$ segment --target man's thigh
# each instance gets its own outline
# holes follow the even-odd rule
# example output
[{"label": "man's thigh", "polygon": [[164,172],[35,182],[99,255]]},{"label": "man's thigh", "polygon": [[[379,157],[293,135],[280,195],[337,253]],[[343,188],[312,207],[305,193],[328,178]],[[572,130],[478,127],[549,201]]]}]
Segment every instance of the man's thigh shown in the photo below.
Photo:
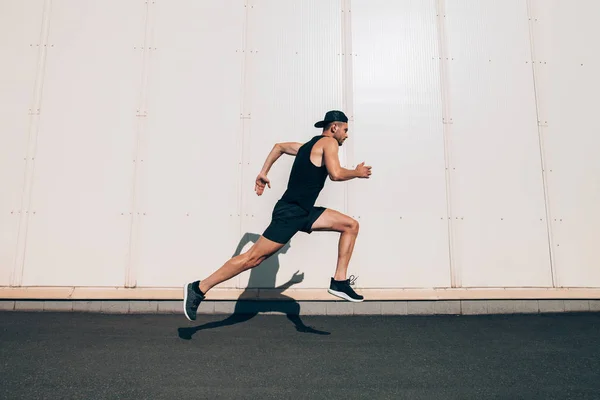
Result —
[{"label": "man's thigh", "polygon": [[356,222],[353,218],[338,211],[330,209],[326,209],[317,220],[313,223],[312,228],[313,231],[333,231],[342,232],[353,226]]}]

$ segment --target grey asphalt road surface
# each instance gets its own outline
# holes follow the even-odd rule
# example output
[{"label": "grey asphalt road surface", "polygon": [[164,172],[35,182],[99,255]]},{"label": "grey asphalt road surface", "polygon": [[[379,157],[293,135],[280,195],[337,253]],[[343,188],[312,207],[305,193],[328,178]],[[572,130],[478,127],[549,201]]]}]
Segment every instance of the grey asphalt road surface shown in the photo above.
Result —
[{"label": "grey asphalt road surface", "polygon": [[320,316],[287,319],[285,315],[230,316],[204,315],[194,322],[187,321],[183,315],[116,315],[73,313],[0,312],[0,399],[366,399],[600,399],[600,313],[485,316]]}]

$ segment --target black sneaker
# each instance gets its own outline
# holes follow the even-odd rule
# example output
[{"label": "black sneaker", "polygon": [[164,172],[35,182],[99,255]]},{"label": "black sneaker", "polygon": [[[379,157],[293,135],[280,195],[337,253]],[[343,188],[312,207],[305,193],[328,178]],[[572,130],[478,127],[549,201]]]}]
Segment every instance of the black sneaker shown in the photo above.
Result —
[{"label": "black sneaker", "polygon": [[184,286],[184,297],[183,306],[185,315],[188,320],[192,321],[196,319],[196,314],[198,307],[202,301],[205,297],[195,292],[192,287],[193,282]]},{"label": "black sneaker", "polygon": [[337,281],[331,278],[330,288],[328,290],[329,293],[333,295],[352,302],[363,302],[364,297],[357,294],[349,285],[353,285],[356,279],[352,274],[349,279],[341,281]]}]

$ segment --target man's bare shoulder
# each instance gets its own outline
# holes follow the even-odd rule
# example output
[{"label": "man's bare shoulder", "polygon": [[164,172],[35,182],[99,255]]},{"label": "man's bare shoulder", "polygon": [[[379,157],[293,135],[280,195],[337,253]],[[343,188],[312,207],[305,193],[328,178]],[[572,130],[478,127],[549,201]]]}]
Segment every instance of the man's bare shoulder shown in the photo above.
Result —
[{"label": "man's bare shoulder", "polygon": [[340,146],[338,142],[335,138],[326,136],[317,142],[319,143],[324,147],[328,148],[329,149],[336,149]]}]

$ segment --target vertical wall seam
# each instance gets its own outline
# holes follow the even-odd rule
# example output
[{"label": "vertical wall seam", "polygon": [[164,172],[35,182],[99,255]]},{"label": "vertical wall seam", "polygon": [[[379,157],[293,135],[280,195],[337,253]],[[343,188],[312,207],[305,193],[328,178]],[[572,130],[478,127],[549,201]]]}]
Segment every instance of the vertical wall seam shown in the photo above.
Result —
[{"label": "vertical wall seam", "polygon": [[245,84],[246,86],[246,63],[247,65],[245,50],[247,46],[248,13],[248,0],[244,0],[244,5],[245,9],[243,22],[244,26],[242,30],[241,47],[242,56],[241,54],[240,89],[240,120],[241,118],[240,132],[238,132],[238,155],[239,159],[238,172],[238,206],[237,213],[240,218],[239,223],[239,234],[241,237],[243,230],[242,216],[243,198],[243,165],[245,153],[244,148],[245,122],[244,114],[246,105],[245,97],[246,93]]},{"label": "vertical wall seam", "polygon": [[[250,65],[248,46],[248,36],[250,21],[250,10],[252,6],[248,0],[244,0],[244,4],[245,10],[242,44],[241,87],[241,98],[240,117],[241,121],[239,141],[240,148],[239,153],[240,160],[238,174],[238,188],[239,192],[238,201],[239,233],[239,237],[243,237],[245,224],[244,213],[245,201],[246,197],[244,193],[245,182],[244,178],[248,169],[243,166],[246,160],[246,144],[249,139],[247,132],[251,125],[246,115],[245,115],[250,106],[248,83],[249,63]],[[241,288],[241,273],[235,277],[235,288]]]},{"label": "vertical wall seam", "polygon": [[[342,82],[342,111],[349,115],[349,121],[352,117],[348,110],[348,103],[346,87],[347,86],[346,77],[346,70],[345,70],[347,61],[345,56],[346,50],[346,18],[345,18],[348,0],[340,0],[341,36],[341,42],[342,60],[341,64]],[[349,187],[347,181],[345,181],[343,187],[344,202],[343,200],[344,213],[349,214],[348,203]],[[347,161],[348,157],[346,153],[346,159],[342,161],[344,166],[348,167]]]},{"label": "vertical wall seam", "polygon": [[152,27],[150,15],[151,13],[151,5],[155,2],[146,1],[144,25],[144,33],[142,53],[142,63],[138,104],[135,116],[136,120],[136,125],[134,155],[134,163],[131,201],[130,206],[131,211],[128,256],[125,274],[125,287],[132,288],[137,286],[138,240],[139,242],[139,218],[135,217],[138,211],[138,195],[140,171],[140,145],[143,132],[145,127],[146,103],[149,65],[150,43],[149,32]]},{"label": "vertical wall seam", "polygon": [[[343,110],[348,116],[350,122],[354,122],[353,68],[352,31],[351,0],[341,0],[341,24],[342,46],[342,82],[343,86],[342,91],[342,98]],[[344,163],[348,169],[351,163],[355,163],[354,150],[355,149],[353,141],[346,151]],[[349,185],[348,181],[344,183],[344,212],[349,214],[349,202],[350,200]]]},{"label": "vertical wall seam", "polygon": [[52,4],[52,0],[45,0],[43,7],[42,19],[42,23],[39,40],[40,47],[34,84],[32,106],[29,117],[26,159],[19,222],[17,230],[16,250],[14,260],[13,270],[9,281],[11,286],[21,286],[23,281],[24,267],[26,259],[27,243],[29,228],[29,215],[33,189],[33,183],[35,172],[35,157],[37,149],[40,113],[45,77],[46,62],[48,47],[47,48],[50,27],[50,23]]},{"label": "vertical wall seam", "polygon": [[442,126],[444,145],[444,163],[445,169],[447,225],[448,233],[448,250],[450,279],[452,288],[462,287],[462,277],[460,273],[460,269],[456,264],[454,248],[455,238],[454,231],[452,203],[451,170],[451,150],[450,146],[452,129],[451,128],[453,120],[451,116],[451,93],[449,85],[448,70],[448,64],[450,61],[448,55],[448,38],[446,30],[446,17],[445,0],[436,0],[437,28],[439,59],[441,95],[442,107]]},{"label": "vertical wall seam", "polygon": [[[342,33],[342,95],[343,111],[347,114],[349,121],[352,125],[351,129],[355,127],[354,90],[354,68],[353,40],[352,19],[352,0],[341,0],[342,16],[341,35]],[[345,153],[344,167],[351,169],[357,163],[355,153],[355,140],[351,139]],[[344,214],[350,214],[351,197],[350,194],[350,180],[344,183]],[[352,267],[356,274],[360,274],[362,267],[369,268],[361,264]],[[354,217],[358,219],[361,215],[355,215]],[[349,135],[353,134],[349,128]]]},{"label": "vertical wall seam", "polygon": [[528,21],[530,45],[531,57],[531,66],[534,91],[539,147],[540,155],[541,173],[544,197],[544,203],[546,218],[546,224],[550,263],[550,272],[552,283],[552,287],[556,287],[559,283],[556,268],[553,247],[553,241],[548,183],[548,177],[546,173],[546,164],[544,140],[544,128],[542,125],[540,99],[539,93],[535,63],[536,58],[535,47],[534,19],[532,9],[532,0],[526,0],[526,8]]}]

